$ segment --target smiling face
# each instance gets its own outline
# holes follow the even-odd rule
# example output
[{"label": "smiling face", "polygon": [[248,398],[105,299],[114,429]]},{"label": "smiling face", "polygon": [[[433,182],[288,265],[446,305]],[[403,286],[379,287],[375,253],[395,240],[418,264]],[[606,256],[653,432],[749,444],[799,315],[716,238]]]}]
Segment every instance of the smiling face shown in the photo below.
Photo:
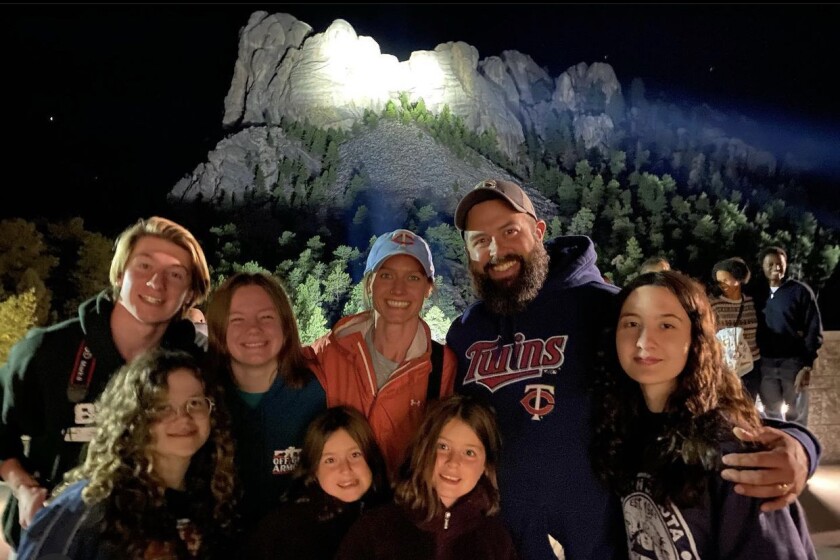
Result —
[{"label": "smiling face", "polygon": [[405,255],[396,255],[385,260],[373,274],[370,281],[370,298],[379,320],[383,321],[388,324],[397,324],[409,322],[416,322],[419,318],[425,299],[430,295],[433,284],[426,276],[422,266],[418,260],[411,256]]},{"label": "smiling face", "polygon": [[640,384],[648,409],[660,413],[677,384],[676,378],[685,368],[691,344],[691,323],[687,313],[675,295],[666,287],[645,285],[637,288],[626,299],[621,309],[616,332],[616,348],[620,365],[626,374]]},{"label": "smiling face", "polygon": [[537,296],[548,273],[549,257],[542,242],[545,230],[545,221],[535,221],[530,215],[516,211],[506,203],[499,200],[489,200],[472,206],[467,216],[466,225],[468,229],[464,231],[465,248],[470,258],[469,269],[474,290],[478,296],[492,312],[503,315],[511,315],[519,312]]},{"label": "smiling face", "polygon": [[497,284],[510,286],[523,272],[523,259],[530,255],[537,243],[541,243],[545,229],[545,223],[541,221],[537,222],[527,214],[516,211],[503,201],[492,199],[475,205],[469,210],[466,223],[467,229],[464,233],[465,246],[469,256],[471,268],[486,275]]},{"label": "smiling face", "polygon": [[326,439],[315,475],[320,487],[328,494],[346,503],[358,501],[368,490],[372,483],[372,473],[358,444],[345,429],[341,428],[334,432]]},{"label": "smiling face", "polygon": [[118,280],[120,288],[118,303],[123,307],[139,322],[149,324],[167,323],[180,312],[186,302],[192,297],[191,284],[191,256],[187,250],[167,240],[151,235],[147,235],[138,239],[127,261],[125,269]]},{"label": "smiling face", "polygon": [[786,258],[782,255],[774,253],[770,253],[764,256],[762,263],[762,269],[766,278],[771,286],[778,286],[781,284],[786,271]]},{"label": "smiling face", "polygon": [[210,417],[211,411],[209,407],[198,407],[191,413],[185,412],[185,405],[192,400],[206,397],[203,385],[191,370],[183,368],[172,371],[167,378],[167,393],[165,402],[158,403],[158,408],[164,409],[167,404],[177,411],[175,415],[163,420],[153,421],[150,428],[152,438],[148,450],[152,457],[152,463],[157,469],[174,462],[188,461],[206,442],[210,433]]},{"label": "smiling face", "polygon": [[226,334],[226,346],[231,357],[231,366],[235,374],[242,370],[259,371],[268,377],[277,369],[278,355],[283,347],[285,338],[279,313],[271,297],[262,287],[254,285],[245,285],[236,289],[231,298]]},{"label": "smiling face", "polygon": [[438,438],[436,449],[436,456],[432,473],[432,485],[444,506],[449,507],[458,499],[472,491],[485,471],[486,457],[484,446],[473,429],[461,419],[455,417],[445,424]]},{"label": "smiling face", "polygon": [[730,272],[722,270],[717,270],[715,274],[715,279],[724,297],[735,300],[741,299],[741,284]]}]

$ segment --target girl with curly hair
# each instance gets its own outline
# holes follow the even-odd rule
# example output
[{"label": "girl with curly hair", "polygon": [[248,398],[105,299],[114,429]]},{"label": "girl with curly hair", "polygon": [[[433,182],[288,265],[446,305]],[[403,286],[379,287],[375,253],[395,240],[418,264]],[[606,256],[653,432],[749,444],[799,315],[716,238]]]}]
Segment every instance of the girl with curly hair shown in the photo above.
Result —
[{"label": "girl with curly hair", "polygon": [[798,502],[776,512],[761,512],[761,500],[737,494],[732,483],[721,479],[722,455],[740,451],[744,445],[734,435],[733,430],[756,430],[761,424],[754,405],[742,388],[739,379],[726,369],[715,335],[715,318],[702,285],[679,273],[669,271],[642,274],[619,293],[617,321],[603,347],[601,376],[596,393],[595,433],[592,446],[593,463],[598,474],[621,498],[630,558],[705,559],[816,559],[802,508]]},{"label": "girl with curly hair", "polygon": [[83,464],[68,472],[47,507],[39,511],[23,539],[17,556],[21,560],[42,558],[53,553],[63,558],[106,560],[153,560],[222,557],[233,535],[235,498],[233,448],[228,419],[219,390],[206,377],[195,358],[186,352],[157,349],[143,353],[113,376],[96,404],[97,429]]},{"label": "girl with curly hair", "polygon": [[308,427],[298,464],[290,488],[279,507],[268,513],[259,523],[243,552],[245,557],[252,560],[269,560],[282,557],[300,560],[319,560],[334,557],[339,544],[349,528],[363,512],[374,506],[390,501],[391,492],[384,460],[375,440],[371,427],[363,414],[351,407],[339,406],[327,409],[317,416]]},{"label": "girl with curly hair", "polygon": [[494,412],[487,406],[471,397],[455,395],[438,401],[431,405],[410,446],[410,455],[400,472],[394,502],[368,512],[350,530],[339,548],[336,560],[452,560],[469,558],[479,560],[508,560],[517,558],[512,539],[499,516],[500,504],[496,475],[501,443]]}]

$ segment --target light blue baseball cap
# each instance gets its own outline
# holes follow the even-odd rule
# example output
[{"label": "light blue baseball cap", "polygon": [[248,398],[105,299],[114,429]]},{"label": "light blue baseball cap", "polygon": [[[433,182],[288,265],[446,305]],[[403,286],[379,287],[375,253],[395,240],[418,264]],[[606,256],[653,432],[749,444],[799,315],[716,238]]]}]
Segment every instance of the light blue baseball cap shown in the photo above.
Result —
[{"label": "light blue baseball cap", "polygon": [[366,263],[365,274],[375,271],[390,257],[398,255],[407,255],[415,258],[420,263],[429,279],[434,279],[434,266],[429,245],[423,238],[408,230],[399,229],[394,231],[380,235],[373,244]]}]

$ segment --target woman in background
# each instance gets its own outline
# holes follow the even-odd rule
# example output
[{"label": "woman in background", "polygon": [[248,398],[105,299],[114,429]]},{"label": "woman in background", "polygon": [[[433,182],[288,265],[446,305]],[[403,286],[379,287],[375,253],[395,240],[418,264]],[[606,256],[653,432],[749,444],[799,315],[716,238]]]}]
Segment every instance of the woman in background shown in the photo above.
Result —
[{"label": "woman in background", "polygon": [[510,535],[499,517],[500,505],[496,476],[497,465],[501,444],[494,414],[488,407],[469,397],[454,395],[434,403],[430,408],[412,443],[409,463],[395,489],[395,503],[386,505],[367,513],[350,529],[337,554],[337,560],[459,560],[467,558],[479,560],[514,559],[516,555]]},{"label": "woman in background", "polygon": [[713,266],[712,273],[714,285],[711,291],[710,303],[717,320],[717,329],[741,327],[743,331],[743,335],[749,346],[754,368],[741,377],[741,382],[754,401],[757,399],[761,382],[761,374],[758,362],[761,356],[757,341],[758,320],[753,298],[744,293],[743,288],[750,281],[751,273],[745,261],[738,257],[732,257],[718,262]]},{"label": "woman in background", "polygon": [[98,428],[83,464],[67,473],[64,484],[58,487],[47,507],[39,511],[28,531],[24,532],[18,552],[18,560],[33,560],[55,556],[75,560],[155,560],[193,558],[225,558],[231,551],[235,507],[233,449],[228,420],[218,389],[208,381],[195,359],[187,352],[158,349],[146,352],[122,368],[113,376],[96,404]]},{"label": "woman in background", "polygon": [[[734,483],[721,479],[722,455],[745,448],[732,431],[757,429],[761,424],[755,407],[738,380],[725,366],[715,334],[715,319],[702,285],[681,274],[669,271],[639,275],[618,296],[618,312],[607,355],[603,356],[603,375],[596,392],[595,434],[592,442],[593,463],[601,478],[621,497],[631,560],[640,558],[816,559],[801,505],[797,501],[786,508],[770,512],[761,511],[762,500],[735,493]],[[791,481],[778,480],[779,490],[787,490]]]},{"label": "woman in background", "polygon": [[298,465],[290,489],[280,505],[261,520],[243,551],[245,558],[256,560],[291,558],[299,560],[317,560],[333,558],[342,539],[349,528],[363,512],[374,506],[390,501],[391,493],[384,462],[367,421],[361,413],[350,407],[341,406],[326,409],[313,420],[307,431]]}]

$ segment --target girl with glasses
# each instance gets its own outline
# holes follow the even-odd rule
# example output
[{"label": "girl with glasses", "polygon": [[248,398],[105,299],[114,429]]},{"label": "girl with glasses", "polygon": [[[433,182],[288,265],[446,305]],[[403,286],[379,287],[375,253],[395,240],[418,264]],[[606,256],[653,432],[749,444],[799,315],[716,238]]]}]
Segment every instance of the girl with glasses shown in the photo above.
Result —
[{"label": "girl with glasses", "polygon": [[58,487],[47,507],[37,513],[17,552],[20,560],[43,558],[52,554],[73,560],[218,558],[226,553],[233,536],[234,481],[233,448],[228,418],[215,383],[208,383],[196,360],[189,353],[159,349],[144,353],[117,372],[108,384],[96,405],[97,430],[83,464],[67,473],[64,484]]}]

